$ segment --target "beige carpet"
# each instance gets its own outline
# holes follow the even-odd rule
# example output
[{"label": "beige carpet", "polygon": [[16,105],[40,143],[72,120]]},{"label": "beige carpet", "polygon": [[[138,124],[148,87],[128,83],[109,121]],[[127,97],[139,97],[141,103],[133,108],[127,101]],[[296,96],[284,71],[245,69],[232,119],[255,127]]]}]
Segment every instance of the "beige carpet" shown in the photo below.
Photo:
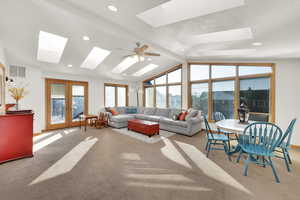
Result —
[{"label": "beige carpet", "polygon": [[181,199],[185,200],[202,199],[208,200],[231,199],[243,200],[248,199],[297,200],[300,196],[300,151],[291,151],[294,161],[292,174],[287,172],[282,160],[276,159],[276,165],[282,184],[276,184],[270,168],[262,168],[254,165],[250,165],[248,178],[242,175],[243,167],[243,161],[239,164],[229,161],[222,151],[211,152],[209,160],[204,153],[205,137],[201,134],[191,137],[176,135],[169,137],[152,144],[147,143],[129,136],[113,132],[113,128],[99,130],[89,128],[87,132],[82,132],[77,129],[62,130],[35,137],[35,154],[33,158],[25,159],[0,165],[0,188],[1,200],[31,200],[40,199],[58,200],[62,199],[83,200],[105,199],[120,200],[143,200],[153,199],[172,200]]}]

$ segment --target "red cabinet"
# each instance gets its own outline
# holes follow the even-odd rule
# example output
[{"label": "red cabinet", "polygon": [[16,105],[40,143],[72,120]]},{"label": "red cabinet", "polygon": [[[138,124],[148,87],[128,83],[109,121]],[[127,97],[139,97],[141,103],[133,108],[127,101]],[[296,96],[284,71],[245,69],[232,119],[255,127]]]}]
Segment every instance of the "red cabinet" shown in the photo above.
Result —
[{"label": "red cabinet", "polygon": [[0,163],[27,157],[32,157],[33,155],[32,151],[33,143],[33,113],[21,113],[17,114],[12,114],[0,115]]}]

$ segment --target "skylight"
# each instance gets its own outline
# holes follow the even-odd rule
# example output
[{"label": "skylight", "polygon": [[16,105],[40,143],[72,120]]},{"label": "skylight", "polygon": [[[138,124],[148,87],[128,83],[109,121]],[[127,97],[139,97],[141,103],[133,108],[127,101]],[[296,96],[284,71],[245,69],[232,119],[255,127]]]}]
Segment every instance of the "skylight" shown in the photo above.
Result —
[{"label": "skylight", "polygon": [[144,75],[144,74],[149,72],[153,70],[159,66],[154,64],[153,64],[149,64],[143,68],[132,75],[135,76],[140,76]]},{"label": "skylight", "polygon": [[40,61],[52,63],[59,63],[65,47],[68,40],[69,39],[61,36],[46,32],[42,31],[40,31],[39,34],[39,39],[38,48],[37,59]]},{"label": "skylight", "polygon": [[252,31],[250,27],[245,28],[235,29],[223,31],[210,33],[206,34],[198,35],[189,37],[189,41],[195,43],[193,42],[202,43],[206,43],[223,42],[232,41],[243,40],[252,39],[253,37]]},{"label": "skylight", "polygon": [[114,73],[115,73],[119,74],[123,72],[133,65],[137,63],[139,61],[137,57],[138,56],[132,56],[128,57],[124,59],[123,60],[123,61],[116,66],[112,71]]},{"label": "skylight", "polygon": [[99,64],[103,62],[106,57],[112,52],[98,47],[94,47],[91,51],[87,57],[81,65],[80,67],[82,68],[91,69],[95,69]]},{"label": "skylight", "polygon": [[[144,21],[146,23],[154,27],[158,27],[170,24],[189,19],[221,11],[241,6],[245,4],[244,0],[172,0],[155,7],[137,15],[137,17]],[[181,11],[184,7],[184,12],[178,12],[180,9]]]}]

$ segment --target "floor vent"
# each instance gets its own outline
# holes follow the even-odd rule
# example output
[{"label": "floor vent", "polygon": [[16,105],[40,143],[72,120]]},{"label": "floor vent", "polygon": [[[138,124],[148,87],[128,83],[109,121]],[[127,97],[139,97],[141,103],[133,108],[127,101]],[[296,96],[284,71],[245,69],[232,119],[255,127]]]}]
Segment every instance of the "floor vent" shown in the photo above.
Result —
[{"label": "floor vent", "polygon": [[24,66],[10,65],[9,72],[10,77],[13,77],[26,78],[26,68]]}]

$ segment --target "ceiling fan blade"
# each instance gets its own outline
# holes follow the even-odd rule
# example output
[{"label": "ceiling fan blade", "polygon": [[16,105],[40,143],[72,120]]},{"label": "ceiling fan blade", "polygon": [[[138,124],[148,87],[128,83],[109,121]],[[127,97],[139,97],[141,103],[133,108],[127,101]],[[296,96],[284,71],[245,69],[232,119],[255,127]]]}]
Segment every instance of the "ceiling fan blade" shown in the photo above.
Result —
[{"label": "ceiling fan blade", "polygon": [[151,56],[160,56],[160,54],[158,53],[145,52],[144,55]]},{"label": "ceiling fan blade", "polygon": [[136,54],[130,54],[132,55],[127,55],[123,57],[126,58],[136,56]]},{"label": "ceiling fan blade", "polygon": [[119,50],[126,51],[133,52],[133,51],[129,49],[118,48],[115,50]]}]

